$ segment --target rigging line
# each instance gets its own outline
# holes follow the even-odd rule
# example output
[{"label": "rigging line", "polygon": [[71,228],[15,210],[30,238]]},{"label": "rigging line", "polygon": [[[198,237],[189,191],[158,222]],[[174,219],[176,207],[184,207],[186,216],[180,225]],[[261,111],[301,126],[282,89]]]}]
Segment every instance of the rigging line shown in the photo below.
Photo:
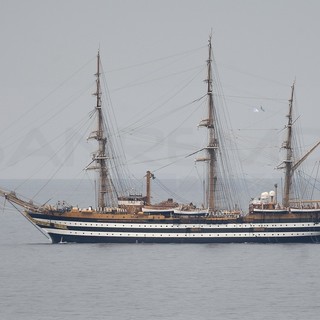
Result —
[{"label": "rigging line", "polygon": [[[223,119],[230,127],[231,120],[230,122],[230,116],[227,109],[223,92],[223,88],[221,87],[221,83],[219,73],[215,67],[216,71],[214,74],[214,79],[215,87],[214,85],[215,91],[219,94],[215,94],[215,98],[214,105],[218,105],[225,106],[224,108],[215,109],[213,110],[214,114],[214,119],[218,125]],[[220,147],[218,155],[220,159],[223,153],[224,153],[227,159],[231,160],[230,154],[228,152],[228,147],[233,145],[232,140],[226,141],[225,146],[222,142],[221,136],[226,130],[216,132],[218,139],[220,143]],[[230,182],[224,179],[219,179],[219,183],[221,183],[221,191],[226,195],[231,196],[231,186]],[[225,177],[232,172],[230,166],[223,162],[221,163],[220,169],[218,173],[221,178]],[[216,67],[216,64],[215,59],[213,58],[214,63]]]},{"label": "rigging line", "polygon": [[127,163],[130,165],[137,165],[147,163],[157,162],[157,161],[170,159],[181,158],[185,157],[185,155],[176,155],[178,156],[173,156],[169,157],[159,158],[150,160],[138,161],[140,162]]},{"label": "rigging line", "polygon": [[267,81],[277,84],[281,85],[282,86],[288,87],[288,84],[283,83],[272,79],[267,78],[251,73],[244,71],[235,67],[221,64],[219,64],[223,67],[232,71],[236,71],[236,72],[244,74],[252,77],[261,79]]},{"label": "rigging line", "polygon": [[[246,130],[248,130],[253,127],[257,125],[257,124],[259,125],[261,123],[266,123],[268,119],[269,120],[273,118],[275,118],[276,114],[272,114],[268,117],[262,118],[254,123],[253,123],[246,128]],[[279,133],[285,130],[286,129],[286,125],[284,128],[280,129],[278,129]],[[267,129],[270,130],[272,129]],[[244,130],[243,128],[242,130]],[[255,128],[254,130],[256,130]]]},{"label": "rigging line", "polygon": [[[277,131],[280,129],[276,128],[260,128],[254,129],[246,128],[244,129],[238,128],[235,130],[240,131]],[[281,131],[283,130],[282,128]]]},{"label": "rigging line", "polygon": [[120,71],[137,67],[144,65],[150,64],[155,62],[165,60],[178,56],[186,55],[198,51],[199,51],[206,47],[205,46],[201,46],[201,47],[179,53],[168,56],[155,59],[140,63],[132,65],[122,67],[113,69],[107,70],[108,73],[119,71]]},{"label": "rigging line", "polygon": [[[198,75],[204,70],[202,69],[193,76],[195,77],[193,77],[177,91],[167,99],[159,105],[156,105],[153,109],[148,112],[143,116],[139,119],[130,124],[122,130],[126,130],[131,127],[138,123],[142,120],[146,118],[151,114],[162,107],[175,97],[188,86],[189,86],[191,82],[193,82]],[[142,110],[140,114],[144,114],[144,112],[147,108],[148,110],[148,106]]]},{"label": "rigging line", "polygon": [[[66,104],[63,104],[61,108],[60,108],[50,117],[46,120],[41,122],[42,123],[37,126],[37,129],[39,129],[46,125],[49,121],[53,119],[58,115],[59,115],[62,110],[66,110],[69,107],[83,95],[84,90],[81,90],[81,91],[79,95],[73,97],[71,101]],[[7,145],[4,146],[4,148],[6,148],[10,146],[20,140],[21,140],[21,136],[14,135],[15,139],[12,141],[11,142],[9,141]],[[21,135],[24,136],[25,136],[25,134],[22,130]],[[88,88],[90,87],[86,87],[86,91]],[[38,118],[37,120],[39,120]]]},{"label": "rigging line", "polygon": [[185,158],[187,158],[202,151],[206,149],[206,147],[204,147],[192,153],[185,156]]},{"label": "rigging line", "polygon": [[[125,89],[137,86],[144,84],[153,82],[168,78],[174,76],[189,72],[189,71],[194,70],[198,70],[200,66],[196,66],[198,67],[189,68],[185,70],[178,72],[173,73],[160,77],[147,80],[139,82],[136,82],[136,80],[132,81],[132,82],[117,88],[113,89],[113,92],[119,91]],[[142,77],[142,79],[146,77],[148,77],[146,76],[144,77]],[[162,70],[163,68],[159,69]],[[155,72],[158,71],[157,69]],[[201,66],[202,68],[202,65]]]},{"label": "rigging line", "polygon": [[130,174],[130,178],[128,178],[132,181],[134,189],[140,190],[140,193],[143,194],[144,186],[145,178],[144,180],[145,175],[143,178],[137,178],[134,174]]},{"label": "rigging line", "polygon": [[188,203],[187,202],[189,201],[187,200],[186,199],[182,197],[178,194],[170,189],[157,178],[156,180],[155,178],[155,182],[165,191],[166,191],[169,196],[174,196],[174,197],[182,202]]},{"label": "rigging line", "polygon": [[181,160],[182,159],[178,159],[161,167],[157,169],[153,170],[153,172],[156,172],[173,164]]},{"label": "rigging line", "polygon": [[[38,172],[40,168],[44,167],[47,163],[53,159],[62,148],[63,147],[75,136],[75,134],[79,132],[86,122],[84,122],[82,125],[81,122],[83,122],[85,120],[83,118],[80,122],[80,126],[79,128],[69,139],[53,156],[40,167],[37,168],[36,172],[26,179],[19,185],[14,189],[16,190],[19,188],[32,178],[33,175]],[[33,151],[28,154],[22,159],[13,163],[13,165],[17,164],[22,161],[24,161],[35,153],[44,148],[48,146],[47,145],[57,140],[66,133],[64,132],[62,132],[62,133],[44,145],[39,148],[35,151]]]},{"label": "rigging line", "polygon": [[163,138],[159,141],[157,141],[156,145],[151,146],[150,148],[146,150],[142,153],[138,155],[135,156],[129,160],[129,162],[137,158],[141,155],[149,151],[158,146],[158,144],[162,142],[177,130],[194,114],[197,110],[195,108],[195,110],[191,112],[191,114],[186,117],[180,124],[180,125],[173,130]]},{"label": "rigging line", "polygon": [[268,100],[272,101],[285,102],[287,105],[287,99],[281,98],[277,98],[261,97],[256,97],[244,96],[230,95],[226,95],[223,97],[230,98],[237,98],[244,99],[261,100]]},{"label": "rigging line", "polygon": [[33,221],[26,217],[26,215],[22,213],[20,209],[14,205],[11,201],[8,201],[15,209],[17,211],[30,223],[40,232],[46,237],[49,239],[51,238],[43,231],[42,230],[41,228],[36,225]]},{"label": "rigging line", "polygon": [[198,102],[206,96],[206,93],[205,95],[199,98],[187,103],[177,107],[174,109],[169,112],[171,113],[165,112],[165,113],[154,118],[154,120],[152,119],[147,121],[147,120],[139,126],[135,128],[132,129],[128,127],[125,128],[120,131],[121,134],[125,134],[127,133],[131,134],[135,131],[139,130],[140,129],[144,126],[144,128],[148,128],[146,127],[153,125],[158,122],[161,121],[167,117],[172,117],[173,114],[195,103],[196,102]]},{"label": "rigging line", "polygon": [[207,97],[207,93],[204,94],[204,95],[192,101],[191,104],[197,102],[201,101],[203,98]]},{"label": "rigging line", "polygon": [[4,129],[0,131],[0,135],[4,132],[10,127],[15,124],[21,119],[37,107],[53,94],[57,91],[64,85],[69,82],[72,78],[82,70],[90,63],[92,62],[93,58],[92,58],[88,61],[81,67],[73,73],[73,74],[63,81],[56,87],[52,90],[45,96],[36,103],[29,109],[27,109],[24,113],[20,114],[20,116],[15,118],[14,122],[12,122],[5,127],[4,128]]},{"label": "rigging line", "polygon": [[[181,182],[183,185],[186,183],[188,182],[186,181],[190,178],[189,177],[193,178],[191,176],[192,171],[193,173],[195,168],[193,167],[195,166],[191,166],[191,167],[188,174],[185,176]],[[194,184],[193,182],[192,186]]]},{"label": "rigging line", "polygon": [[[116,155],[120,156],[123,160],[120,164],[120,168],[123,172],[122,171],[123,178],[127,173],[128,175],[128,169],[123,164],[127,162],[122,140],[120,137],[118,124],[113,105],[111,98],[110,92],[106,78],[105,74],[103,74],[103,80],[104,85],[103,87],[105,95],[106,98],[109,103],[110,109],[109,107],[106,111],[110,110],[109,114],[112,118],[111,121],[107,121],[106,114],[104,111],[103,115],[105,126],[108,122],[108,127],[107,125],[106,129],[112,128],[113,130],[114,135],[112,140],[118,139],[117,140],[118,143],[113,143],[113,141],[111,141],[111,151],[116,151]],[[117,168],[118,179],[122,175],[119,173]],[[103,66],[101,65],[102,70],[103,70]]]},{"label": "rigging line", "polygon": [[[107,82],[105,74],[103,73],[103,86],[104,96],[106,97],[106,101],[107,103],[110,107],[110,109],[108,108],[105,109],[106,112],[103,112],[104,120],[105,120],[104,122],[109,124],[113,126],[114,123],[118,133],[119,130],[118,129],[117,117],[115,115],[115,113],[113,105],[109,88]],[[105,117],[109,110],[110,111],[111,111],[112,118],[111,121],[109,121],[107,122]],[[100,65],[103,72],[103,68],[103,67],[100,61]]]},{"label": "rigging line", "polygon": [[[319,181],[320,180],[316,179],[305,172],[300,171],[302,170],[298,170],[299,177],[300,177],[305,180],[306,183],[310,185],[311,184],[310,179],[310,178],[314,180],[315,181],[314,185],[317,181],[318,183]],[[319,191],[320,189],[320,188],[314,187],[315,189]],[[303,172],[303,175],[304,175],[303,177],[302,174]],[[307,176],[307,178],[305,177],[304,176],[306,176]]]},{"label": "rigging line", "polygon": [[[34,195],[32,199],[33,199],[49,184],[57,173],[59,172],[62,167],[63,167],[64,163],[62,162],[50,177],[40,190]],[[77,143],[74,148],[70,150],[69,154],[67,154],[66,160],[70,158],[76,148],[79,144],[82,139],[79,139]],[[64,145],[54,154],[56,155],[64,146]],[[86,131],[84,132],[86,133],[88,129],[89,126],[88,126]],[[71,136],[73,137],[75,134]],[[49,161],[48,159],[47,163]],[[90,125],[91,127],[91,122]]]},{"label": "rigging line", "polygon": [[72,96],[70,97],[69,102],[65,103],[67,104],[62,104],[62,105],[56,112],[52,114],[52,116],[45,121],[41,123],[40,127],[44,126],[47,123],[58,115],[63,109],[63,111],[67,109],[80,98],[83,94],[87,92],[90,87],[91,89],[92,83],[91,81],[90,84],[85,86],[84,88],[80,90]]},{"label": "rigging line", "polygon": [[[233,161],[234,161],[236,165],[234,169],[235,172],[238,176],[238,172],[240,173],[243,178],[244,170],[241,161],[239,161],[240,157],[239,149],[238,145],[234,140],[235,137],[233,135],[233,139],[228,141],[226,147],[231,149],[232,148],[235,152],[232,153],[233,157]],[[221,104],[227,107],[222,109],[227,111],[226,112],[225,117],[226,118],[230,128],[232,128],[231,124],[231,120],[224,93],[221,84],[219,72],[216,72],[217,86],[220,93]],[[246,183],[244,183],[243,186],[243,190],[246,190],[247,195],[248,193],[248,187]],[[230,157],[227,149],[225,149],[224,152],[227,152],[228,157]],[[227,168],[227,172],[229,172],[229,168]],[[239,192],[236,193],[239,195]],[[220,121],[219,118],[218,121]]]},{"label": "rigging line", "polygon": [[149,152],[153,149],[155,148],[165,140],[169,137],[180,128],[197,110],[198,109],[194,109],[179,125],[160,140],[155,144],[148,149],[144,151],[145,152],[139,154],[133,158],[132,157],[131,161],[139,157],[147,152]]}]

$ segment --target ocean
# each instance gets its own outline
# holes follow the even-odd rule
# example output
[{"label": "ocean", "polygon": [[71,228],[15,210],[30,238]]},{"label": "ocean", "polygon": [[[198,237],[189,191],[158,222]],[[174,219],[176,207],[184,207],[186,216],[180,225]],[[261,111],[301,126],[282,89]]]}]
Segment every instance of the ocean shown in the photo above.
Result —
[{"label": "ocean", "polygon": [[148,320],[152,319],[175,320],[183,320],[280,319],[303,319],[314,320],[319,319],[320,309],[320,278],[318,274],[318,265],[320,261],[320,244],[57,244],[53,244],[9,204],[2,201],[0,219],[0,320],[56,320],[60,319],[77,320]]}]

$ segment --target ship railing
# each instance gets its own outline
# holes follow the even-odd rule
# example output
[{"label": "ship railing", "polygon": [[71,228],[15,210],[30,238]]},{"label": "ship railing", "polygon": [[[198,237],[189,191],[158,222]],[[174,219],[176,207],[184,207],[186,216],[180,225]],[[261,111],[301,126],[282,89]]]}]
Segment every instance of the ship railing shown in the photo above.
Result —
[{"label": "ship railing", "polygon": [[97,210],[98,212],[107,213],[125,213],[127,212],[126,209],[117,207],[98,207]]},{"label": "ship railing", "polygon": [[296,201],[290,201],[290,207],[294,208],[303,209],[320,209],[320,200],[298,200]]},{"label": "ship railing", "polygon": [[232,217],[234,218],[239,217],[244,214],[242,213],[244,212],[237,210],[217,210],[213,212],[208,214],[209,216],[218,217]]}]

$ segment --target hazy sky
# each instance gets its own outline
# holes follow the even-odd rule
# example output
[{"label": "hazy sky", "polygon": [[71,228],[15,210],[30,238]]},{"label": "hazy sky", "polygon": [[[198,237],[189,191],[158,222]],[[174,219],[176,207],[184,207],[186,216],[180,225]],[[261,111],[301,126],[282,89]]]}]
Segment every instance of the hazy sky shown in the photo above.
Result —
[{"label": "hazy sky", "polygon": [[[128,163],[134,176],[142,178],[146,170],[156,171],[162,177],[184,177],[194,166],[192,158],[159,170],[176,159],[176,156],[195,151],[203,141],[196,147],[197,125],[203,114],[181,107],[205,95],[205,62],[207,58],[207,40],[212,29],[214,52],[232,124],[246,176],[262,178],[280,174],[273,169],[281,159],[279,153],[291,84],[296,78],[296,99],[302,128],[306,135],[304,141],[307,149],[320,138],[319,123],[320,46],[319,42],[320,22],[320,1],[266,0],[163,0],[159,1],[145,0],[87,0],[30,0],[26,1],[0,0],[0,37],[1,41],[0,78],[0,103],[1,107],[0,126],[0,178],[79,178],[85,165],[90,162],[90,152],[96,148],[84,140],[79,146],[79,151],[69,155],[68,150],[74,146],[81,133],[78,129],[94,105],[94,99],[90,95],[94,90],[95,57],[99,47],[115,114],[122,137]],[[319,159],[320,149],[311,157],[311,166]],[[68,157],[67,165],[62,165],[63,159]]]}]

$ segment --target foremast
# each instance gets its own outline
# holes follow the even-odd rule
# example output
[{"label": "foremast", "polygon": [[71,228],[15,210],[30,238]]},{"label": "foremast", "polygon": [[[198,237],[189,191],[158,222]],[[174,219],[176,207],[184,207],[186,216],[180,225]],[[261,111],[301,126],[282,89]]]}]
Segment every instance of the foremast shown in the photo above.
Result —
[{"label": "foremast", "polygon": [[[98,148],[97,152],[93,155],[92,162],[95,162],[96,165],[90,167],[87,169],[94,169],[98,171],[98,179],[97,202],[98,206],[100,210],[104,210],[108,206],[114,206],[115,202],[112,196],[112,185],[111,178],[108,171],[106,146],[107,142],[105,126],[102,109],[102,95],[100,79],[101,72],[100,70],[101,66],[100,57],[100,52],[98,52],[97,57],[97,73],[95,74],[96,78],[96,91],[93,95],[97,97],[96,98],[95,112],[97,113],[97,130],[91,133],[89,137],[98,141]],[[109,195],[108,204],[106,199],[108,194]]]},{"label": "foremast", "polygon": [[208,119],[202,120],[199,126],[207,127],[208,133],[208,144],[204,149],[206,150],[207,156],[204,158],[197,159],[197,161],[205,161],[208,163],[207,190],[207,207],[209,212],[216,212],[215,194],[217,177],[216,176],[216,167],[217,159],[218,141],[215,126],[215,109],[213,97],[212,62],[212,49],[211,34],[208,43],[208,48],[207,73],[207,77],[206,81],[207,85],[208,109]]}]

